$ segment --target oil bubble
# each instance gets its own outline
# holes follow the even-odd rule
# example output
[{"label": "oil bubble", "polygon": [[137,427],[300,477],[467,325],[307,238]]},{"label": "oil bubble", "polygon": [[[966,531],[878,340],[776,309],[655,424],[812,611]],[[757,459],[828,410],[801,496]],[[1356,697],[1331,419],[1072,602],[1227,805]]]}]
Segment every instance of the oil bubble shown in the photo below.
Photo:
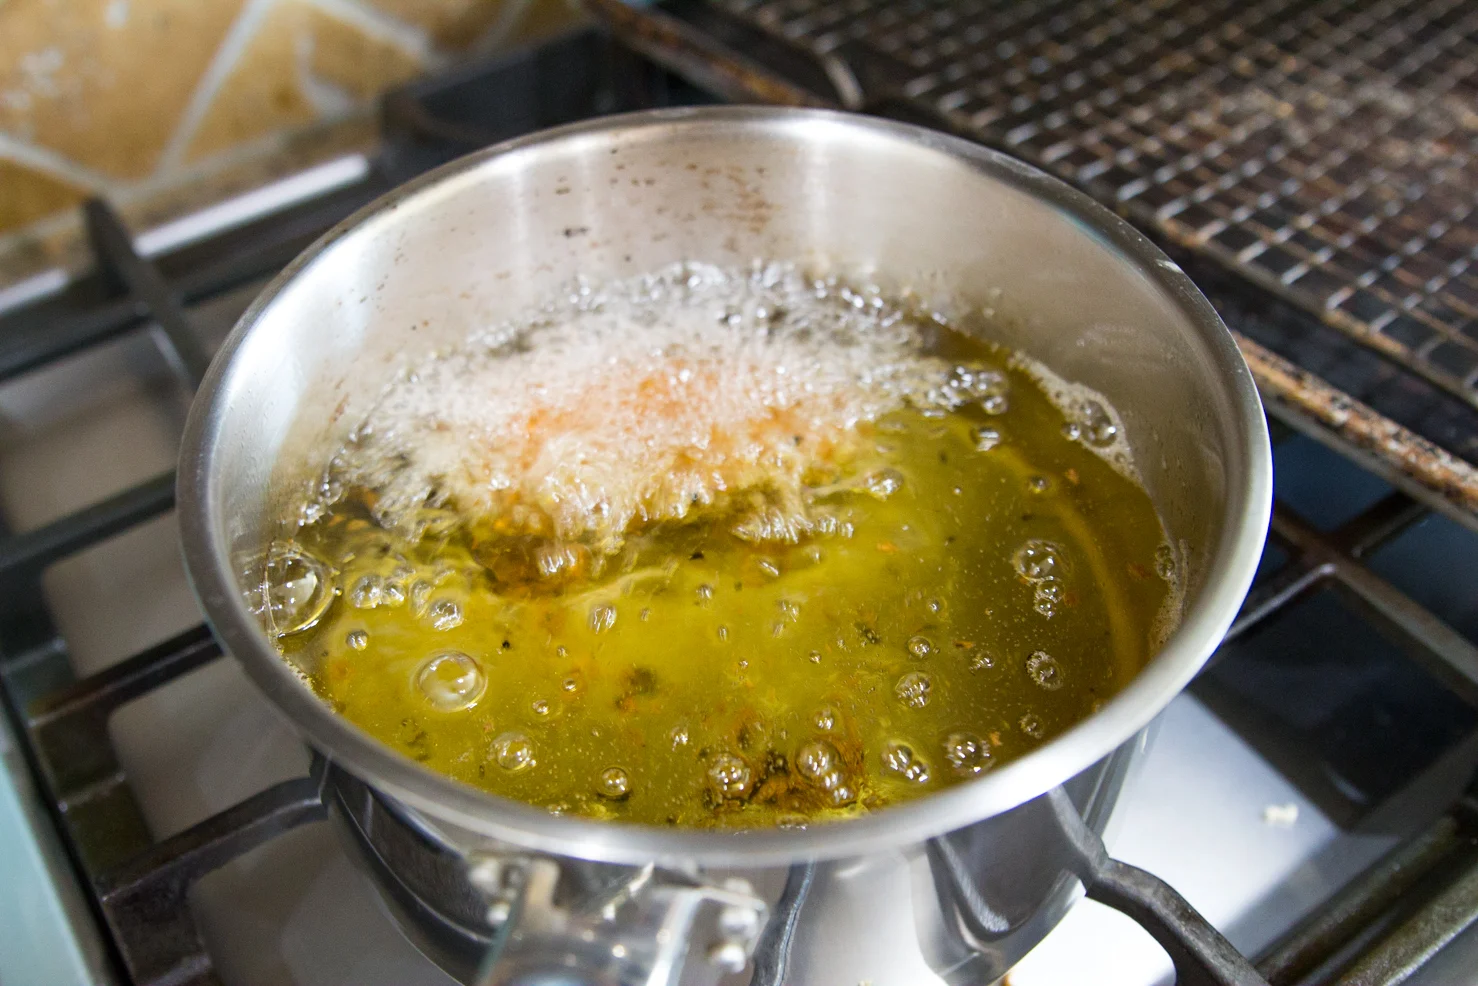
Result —
[{"label": "oil bubble", "polygon": [[805,744],[797,751],[795,759],[796,769],[801,776],[813,782],[824,783],[828,776],[836,771],[840,765],[840,757],[836,750],[830,743],[823,740],[815,740]]},{"label": "oil bubble", "polygon": [[609,604],[598,604],[590,610],[589,623],[592,632],[599,634],[608,630],[613,627],[617,616],[616,608]]},{"label": "oil bubble", "polygon": [[362,576],[355,582],[350,591],[349,600],[352,606],[359,609],[372,609],[377,607],[381,604],[383,596],[383,581],[379,576],[372,574],[367,574]]},{"label": "oil bubble", "polygon": [[816,713],[814,720],[815,727],[824,732],[830,731],[836,726],[836,713],[831,707],[824,707]]},{"label": "oil bubble", "polygon": [[904,476],[895,469],[887,468],[869,474],[864,481],[864,487],[866,491],[879,499],[887,499],[901,489],[904,484]]},{"label": "oil bubble", "polygon": [[1178,570],[1174,552],[1170,545],[1162,543],[1155,551],[1155,569],[1160,578],[1167,582],[1175,582]]},{"label": "oil bubble", "polygon": [[382,583],[380,605],[386,607],[397,607],[403,605],[406,600],[406,588],[403,581],[393,578],[388,578]]},{"label": "oil bubble", "polygon": [[895,685],[895,694],[900,701],[909,708],[920,709],[928,704],[932,683],[930,677],[922,672],[915,671],[904,674]]},{"label": "oil bubble", "polygon": [[270,633],[280,638],[315,626],[332,603],[336,590],[334,584],[337,574],[329,565],[295,544],[290,542],[274,544],[268,552],[260,591],[252,594],[253,609],[262,617]]},{"label": "oil bubble", "polygon": [[617,801],[625,800],[631,793],[631,783],[628,773],[622,767],[612,766],[601,771],[597,778],[596,787],[596,793],[605,799]]},{"label": "oil bubble", "polygon": [[980,400],[980,407],[986,414],[994,416],[1003,415],[1009,411],[1009,402],[1006,395],[997,393],[988,395]]},{"label": "oil bubble", "polygon": [[993,657],[989,654],[983,651],[979,651],[971,656],[968,665],[968,669],[973,673],[988,670],[993,668],[995,663]]},{"label": "oil bubble", "polygon": [[437,631],[445,631],[453,629],[463,623],[463,618],[461,608],[456,601],[443,598],[432,603],[427,612],[427,617],[432,628]]},{"label": "oil bubble", "polygon": [[714,593],[713,586],[706,583],[698,585],[695,593],[700,606],[712,600]]},{"label": "oil bubble", "polygon": [[1051,482],[1047,477],[1041,476],[1034,476],[1028,479],[1027,484],[1028,492],[1039,495],[1049,492],[1051,488]]},{"label": "oil bubble", "polygon": [[669,739],[671,746],[674,750],[687,745],[690,741],[690,735],[687,727],[679,725],[673,728],[669,734]]},{"label": "oil bubble", "polygon": [[922,760],[908,744],[894,741],[885,745],[882,756],[883,762],[888,770],[900,775],[905,779],[920,784],[927,783],[930,779],[930,771],[927,763]]},{"label": "oil bubble", "polygon": [[816,740],[803,745],[796,755],[795,760],[797,772],[814,786],[827,793],[833,805],[843,805],[855,800],[857,792],[849,783],[839,754],[831,744],[824,740]]},{"label": "oil bubble", "polygon": [[950,406],[957,407],[965,402],[969,397],[986,398],[1005,395],[1009,388],[1007,378],[999,371],[987,368],[972,369],[964,366],[955,366],[950,380],[945,386],[945,395]]},{"label": "oil bubble", "polygon": [[420,691],[436,709],[446,712],[458,711],[469,708],[480,698],[486,686],[486,678],[480,666],[470,655],[457,651],[446,651],[430,657],[421,667],[415,680]]},{"label": "oil bubble", "polygon": [[444,540],[452,534],[460,523],[460,517],[452,510],[428,509],[420,514],[413,525],[411,539],[413,541],[427,540],[434,541]]},{"label": "oil bubble", "polygon": [[808,655],[808,659],[810,663],[817,664],[821,664],[821,653],[816,650],[811,650]]},{"label": "oil bubble", "polygon": [[1012,564],[1018,574],[1029,581],[1035,581],[1056,575],[1062,567],[1060,549],[1055,543],[1041,539],[1032,539],[1023,543],[1012,556]]},{"label": "oil bubble", "polygon": [[369,640],[369,636],[367,632],[363,630],[353,630],[346,635],[345,642],[348,647],[356,651],[362,651],[367,648]]},{"label": "oil bubble", "polygon": [[551,708],[550,703],[545,700],[536,700],[531,703],[531,710],[537,715],[542,717],[549,715]]},{"label": "oil bubble", "polygon": [[1076,421],[1066,421],[1061,430],[1064,437],[1070,441],[1078,441],[1082,435],[1082,428]]},{"label": "oil bubble", "polygon": [[1107,411],[1099,402],[1089,400],[1083,403],[1080,408],[1081,431],[1086,442],[1094,447],[1104,448],[1112,445],[1117,439],[1119,429]]},{"label": "oil bubble", "polygon": [[562,689],[566,692],[575,692],[578,687],[578,681],[574,678],[564,678],[561,684]]},{"label": "oil bubble", "polygon": [[740,798],[748,793],[752,778],[750,768],[744,760],[730,753],[722,753],[715,757],[707,773],[710,784],[715,792],[725,798]]},{"label": "oil bubble", "polygon": [[538,575],[542,579],[551,581],[574,577],[581,571],[587,559],[588,549],[562,542],[541,545],[535,553],[535,565]]},{"label": "oil bubble", "polygon": [[957,773],[967,775],[979,774],[989,766],[991,755],[989,745],[977,735],[969,732],[963,731],[952,733],[945,739],[944,750],[946,759]]},{"label": "oil bubble", "polygon": [[429,597],[434,588],[430,582],[423,579],[417,579],[411,583],[409,591],[409,600],[412,610],[418,615],[423,614],[429,601]]},{"label": "oil bubble", "polygon": [[937,652],[933,642],[923,635],[916,635],[907,640],[906,647],[912,657],[919,659],[927,658]]},{"label": "oil bubble", "polygon": [[1044,651],[1036,651],[1028,659],[1026,667],[1029,675],[1035,683],[1046,690],[1053,691],[1060,689],[1063,684],[1063,675],[1058,662]]},{"label": "oil bubble", "polygon": [[535,766],[534,747],[528,737],[519,732],[506,732],[501,734],[493,741],[491,749],[494,760],[502,769],[516,773]]},{"label": "oil bubble", "polygon": [[977,451],[984,452],[990,451],[1000,444],[1002,435],[998,429],[990,427],[981,427],[974,429],[972,435],[974,445]]},{"label": "oil bubble", "polygon": [[1009,381],[1005,374],[995,369],[983,368],[975,371],[972,378],[972,389],[977,395],[986,396],[993,394],[1006,394],[1009,390]]},{"label": "oil bubble", "polygon": [[1027,713],[1020,718],[1019,723],[1019,727],[1023,733],[1033,738],[1040,739],[1045,733],[1044,727],[1039,717],[1033,713]]},{"label": "oil bubble", "polygon": [[1065,596],[1065,591],[1062,581],[1054,577],[1050,577],[1040,581],[1036,585],[1034,595],[1034,609],[1041,615],[1050,619],[1055,615]]}]

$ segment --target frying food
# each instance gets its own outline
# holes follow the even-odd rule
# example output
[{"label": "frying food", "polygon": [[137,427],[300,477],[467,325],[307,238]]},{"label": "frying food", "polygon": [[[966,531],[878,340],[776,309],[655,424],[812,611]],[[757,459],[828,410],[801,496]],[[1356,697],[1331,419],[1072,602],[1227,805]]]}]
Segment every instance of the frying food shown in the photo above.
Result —
[{"label": "frying food", "polygon": [[974,778],[1047,742],[1110,699],[1152,655],[1178,614],[1175,554],[1135,473],[1117,416],[1102,400],[989,341],[989,324],[955,324],[911,300],[770,264],[737,270],[685,265],[616,284],[580,284],[525,320],[480,332],[452,350],[419,356],[333,455],[262,562],[251,602],[283,653],[331,707],[392,747],[463,782],[552,810],[663,826],[794,826],[870,811]]}]

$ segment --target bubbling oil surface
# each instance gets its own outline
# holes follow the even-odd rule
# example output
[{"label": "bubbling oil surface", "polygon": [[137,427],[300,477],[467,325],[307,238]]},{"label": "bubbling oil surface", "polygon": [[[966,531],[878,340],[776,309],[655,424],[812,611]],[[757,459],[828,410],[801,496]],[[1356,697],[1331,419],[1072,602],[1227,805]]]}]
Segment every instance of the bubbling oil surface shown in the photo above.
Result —
[{"label": "bubbling oil surface", "polygon": [[[803,278],[785,267],[744,271],[680,268],[598,293],[584,287],[522,327],[503,327],[397,381],[306,498],[294,537],[273,543],[253,603],[284,654],[333,708],[390,746],[460,781],[559,812],[653,824],[712,826],[796,825],[865,812],[974,778],[1041,745],[1091,713],[1142,668],[1173,617],[1175,569],[1150,499],[1134,481],[1112,411],[1093,399],[1052,400],[1032,365],[876,293]],[[618,310],[629,350],[596,358],[567,405],[526,366],[515,375],[543,405],[497,417],[455,408],[457,439],[485,450],[500,441],[493,420],[517,436],[468,467],[425,439],[448,431],[433,397],[466,402],[489,382],[476,373],[539,350],[537,334]],[[742,350],[703,349],[712,335],[749,338]],[[699,387],[724,388],[707,420]],[[660,326],[658,345],[641,340],[642,326]],[[685,318],[704,329],[672,334]]]}]

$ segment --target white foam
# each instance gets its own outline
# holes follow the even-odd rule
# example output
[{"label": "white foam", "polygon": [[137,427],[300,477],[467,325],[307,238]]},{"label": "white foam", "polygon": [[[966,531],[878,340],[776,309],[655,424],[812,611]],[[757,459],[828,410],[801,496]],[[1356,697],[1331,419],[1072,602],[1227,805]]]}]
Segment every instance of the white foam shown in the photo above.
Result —
[{"label": "white foam", "polygon": [[1011,365],[1024,372],[1036,382],[1051,402],[1069,422],[1078,422],[1083,415],[1083,409],[1090,406],[1107,417],[1114,429],[1112,441],[1102,445],[1087,441],[1080,442],[1084,448],[1100,457],[1122,476],[1141,489],[1144,485],[1125,437],[1127,433],[1119,413],[1105,397],[1090,387],[1064,379],[1045,366],[1018,353],[1012,356]]},{"label": "white foam", "polygon": [[787,265],[758,265],[736,272],[700,265],[679,265],[648,276],[594,288],[584,283],[530,318],[481,332],[453,351],[430,356],[388,387],[351,442],[339,451],[304,519],[316,517],[349,485],[377,491],[376,513],[387,526],[405,525],[423,505],[454,502],[462,512],[493,518],[502,529],[583,541],[601,553],[616,550],[624,533],[647,522],[681,519],[697,506],[721,503],[741,492],[763,491],[770,519],[759,526],[774,536],[793,539],[810,524],[801,493],[806,476],[848,460],[858,439],[856,426],[911,401],[947,400],[951,364],[922,354],[914,323],[877,294],[804,278]]},{"label": "white foam", "polygon": [[[1127,432],[1119,412],[1103,395],[1085,385],[1066,380],[1043,365],[1019,354],[1013,354],[1011,365],[1029,375],[1071,423],[1082,417],[1082,409],[1091,405],[1111,422],[1114,429],[1112,442],[1100,445],[1086,440],[1082,446],[1100,457],[1122,476],[1143,490],[1145,485],[1126,438]],[[1178,626],[1183,616],[1186,597],[1186,578],[1189,549],[1185,542],[1176,542],[1170,535],[1161,516],[1161,533],[1168,550],[1172,552],[1173,565],[1168,573],[1160,573],[1170,590],[1152,620],[1150,635],[1152,648],[1159,650]]]}]

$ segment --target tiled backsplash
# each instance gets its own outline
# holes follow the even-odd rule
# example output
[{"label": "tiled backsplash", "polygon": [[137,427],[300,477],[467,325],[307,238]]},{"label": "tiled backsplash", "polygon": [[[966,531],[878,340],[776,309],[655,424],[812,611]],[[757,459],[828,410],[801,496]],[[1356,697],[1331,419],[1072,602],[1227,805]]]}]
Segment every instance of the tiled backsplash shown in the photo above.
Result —
[{"label": "tiled backsplash", "polygon": [[126,204],[213,180],[225,190],[271,171],[274,157],[313,158],[315,135],[326,150],[352,141],[343,132],[364,116],[377,92],[449,60],[518,45],[561,30],[580,17],[578,0],[0,0],[0,255],[43,240],[68,223],[67,211],[89,194],[105,194]]}]

